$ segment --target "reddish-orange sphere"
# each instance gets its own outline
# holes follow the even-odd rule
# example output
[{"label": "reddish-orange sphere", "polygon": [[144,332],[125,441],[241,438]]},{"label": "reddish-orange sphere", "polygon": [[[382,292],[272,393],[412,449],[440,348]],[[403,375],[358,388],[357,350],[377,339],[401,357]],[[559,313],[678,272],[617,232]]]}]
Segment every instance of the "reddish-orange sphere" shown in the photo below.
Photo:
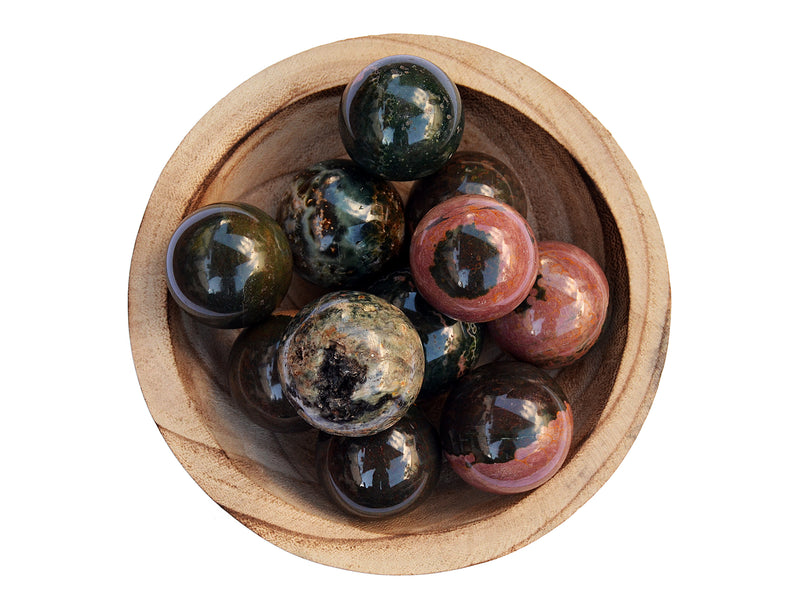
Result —
[{"label": "reddish-orange sphere", "polygon": [[609,286],[602,269],[590,255],[575,245],[557,241],[544,241],[539,244],[540,256],[540,275],[527,298],[516,310],[489,324],[489,330],[498,346],[518,359],[549,369],[567,366],[585,355],[600,336],[609,305]]},{"label": "reddish-orange sphere", "polygon": [[519,213],[508,205],[487,197],[475,195],[465,195],[450,199],[436,206],[425,215],[416,228],[410,244],[410,265],[413,277],[421,294],[437,310],[455,319],[471,322],[486,322],[499,318],[516,308],[527,296],[537,275],[539,261],[537,244],[531,227]]}]

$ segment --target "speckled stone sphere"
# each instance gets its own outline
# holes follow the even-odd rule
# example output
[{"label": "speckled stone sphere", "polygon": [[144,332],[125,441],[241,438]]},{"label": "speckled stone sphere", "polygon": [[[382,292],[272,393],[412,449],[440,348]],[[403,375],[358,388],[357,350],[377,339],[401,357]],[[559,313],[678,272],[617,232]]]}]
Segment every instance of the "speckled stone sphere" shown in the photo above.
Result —
[{"label": "speckled stone sphere", "polygon": [[220,328],[241,328],[266,319],[285,296],[292,278],[292,256],[286,236],[276,222],[258,207],[240,203],[216,203],[200,208],[181,222],[169,241],[166,260],[167,283],[170,294],[180,308],[207,325]]},{"label": "speckled stone sphere", "polygon": [[433,173],[452,157],[460,143],[464,127],[464,114],[460,94],[457,87],[441,69],[429,61],[416,56],[398,55],[383,58],[365,67],[345,88],[339,107],[339,128],[344,145],[351,158],[371,172],[390,180],[404,181],[417,179]]},{"label": "speckled stone sphere", "polygon": [[524,362],[496,362],[482,366],[460,379],[448,397],[444,407],[440,427],[441,441],[445,458],[458,475],[469,484],[484,491],[500,494],[509,494],[525,492],[540,486],[554,475],[566,460],[572,439],[573,419],[570,406],[556,382],[540,369]]},{"label": "speckled stone sphere", "polygon": [[466,195],[449,199],[432,208],[420,222],[414,233],[410,245],[410,269],[420,292],[435,309],[455,319],[470,322],[487,322],[507,314],[519,305],[529,293],[538,272],[538,246],[531,227],[520,214],[508,205],[484,196]]},{"label": "speckled stone sphere", "polygon": [[572,364],[587,353],[600,336],[609,305],[609,286],[602,269],[590,255],[577,246],[559,241],[544,241],[539,244],[540,256],[540,274],[527,298],[519,307],[507,315],[489,324],[490,333],[499,347],[515,357],[547,369],[559,368]]},{"label": "speckled stone sphere", "polygon": [[420,393],[420,399],[436,393],[449,386],[474,366],[480,356],[484,337],[484,328],[481,324],[458,321],[435,310],[419,293],[409,270],[401,269],[383,277],[370,286],[368,291],[381,297],[402,310],[410,320],[419,334],[423,344],[426,359],[424,379]]},{"label": "speckled stone sphere", "polygon": [[294,267],[303,278],[325,288],[354,286],[365,278],[378,274],[400,254],[404,239],[404,222],[402,198],[392,184],[367,172],[351,161],[334,159],[310,166],[295,175],[279,205],[278,218],[289,241],[294,260]]},{"label": "speckled stone sphere", "polygon": [[286,399],[281,387],[277,362],[278,344],[292,317],[287,315],[273,315],[263,322],[252,326],[242,331],[236,339],[231,349],[227,369],[229,391],[236,406],[252,421],[263,428],[280,433],[291,433],[310,429],[308,423],[300,417],[292,404]]},{"label": "speckled stone sphere", "polygon": [[525,218],[527,214],[528,204],[524,188],[513,170],[503,162],[488,154],[472,151],[459,151],[439,170],[431,175],[415,182],[410,190],[405,212],[407,231],[412,233],[418,223],[432,207],[452,197],[463,195],[481,195],[493,198],[510,205]]},{"label": "speckled stone sphere", "polygon": [[401,419],[389,428],[367,437],[342,437],[319,434],[316,450],[316,466],[318,478],[322,486],[337,506],[349,514],[370,519],[392,517],[408,512],[421,504],[431,493],[440,477],[442,459],[438,436],[434,428],[416,407],[412,407]]},{"label": "speckled stone sphere", "polygon": [[401,417],[415,401],[421,387],[425,361],[422,343],[412,324],[401,310],[375,295],[352,291],[339,291],[329,293],[307,305],[296,315],[285,331],[279,347],[279,372],[284,393],[303,418],[316,428],[333,435],[348,436],[368,436],[389,427]]}]

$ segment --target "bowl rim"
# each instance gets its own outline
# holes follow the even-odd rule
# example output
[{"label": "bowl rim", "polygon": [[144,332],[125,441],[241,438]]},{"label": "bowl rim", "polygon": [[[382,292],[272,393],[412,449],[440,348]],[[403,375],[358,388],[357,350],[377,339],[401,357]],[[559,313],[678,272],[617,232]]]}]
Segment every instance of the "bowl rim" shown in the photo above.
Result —
[{"label": "bowl rim", "polygon": [[[498,558],[534,541],[568,518],[609,479],[631,447],[650,409],[664,363],[669,335],[670,289],[666,253],[656,218],[638,174],[606,129],[574,98],[533,69],[496,51],[457,39],[425,35],[391,34],[347,39],[313,48],[274,64],[242,83],[208,111],[183,139],[158,178],[143,216],[131,261],[128,294],[129,331],[135,368],[148,409],[171,450],[200,487],[218,504],[261,537],[294,554],[322,564],[369,573],[398,574],[429,573],[465,567]],[[548,483],[547,502],[526,497],[488,518],[445,530],[398,536],[380,535],[363,539],[322,537],[294,529],[303,513],[250,481],[225,454],[181,383],[169,333],[165,275],[161,260],[167,248],[163,233],[174,230],[217,171],[240,144],[274,114],[301,99],[343,85],[369,61],[393,54],[416,54],[434,62],[458,84],[466,78],[480,78],[480,91],[509,105],[542,127],[574,157],[606,200],[622,240],[629,281],[629,310],[627,339],[616,378],[606,406],[593,430],[570,460]],[[244,500],[264,503],[258,518],[248,513]],[[437,549],[436,557],[416,550],[426,540]]]}]

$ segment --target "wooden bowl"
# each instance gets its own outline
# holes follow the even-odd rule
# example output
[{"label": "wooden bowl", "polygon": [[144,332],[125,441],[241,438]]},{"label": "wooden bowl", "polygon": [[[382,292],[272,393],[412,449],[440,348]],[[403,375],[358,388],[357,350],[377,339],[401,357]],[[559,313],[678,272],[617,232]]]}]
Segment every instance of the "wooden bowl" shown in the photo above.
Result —
[{"label": "wooden bowl", "polygon": [[[263,538],[292,553],[320,563],[362,572],[408,574],[450,570],[494,559],[532,542],[565,520],[603,485],[625,456],[649,411],[665,358],[670,314],[670,291],[666,258],[661,235],[647,196],[635,172],[607,131],[574,98],[527,66],[488,49],[453,39],[412,35],[389,35],[351,39],[315,48],[263,70],[224,98],[190,131],[163,170],[145,212],[133,254],[129,285],[129,324],[133,355],[143,394],[154,419],[170,448],[193,478],[224,509]],[[275,215],[277,202],[293,172],[318,160],[346,156],[337,129],[338,100],[345,84],[369,62],[392,54],[413,54],[429,59],[448,73],[461,89],[467,120],[461,150],[481,150],[502,159],[518,173],[529,197],[528,218],[539,239],[571,241],[588,251],[605,268],[611,289],[610,315],[600,341],[582,361],[559,372],[556,378],[572,401],[576,434],[567,462],[554,478],[528,494],[498,497],[470,488],[446,468],[433,497],[413,512],[386,521],[366,522],[339,513],[317,485],[312,458],[316,433],[281,435],[261,431],[232,406],[226,390],[225,362],[236,331],[210,329],[184,315],[169,298],[165,278],[165,258],[168,240],[182,218],[210,202],[238,200],[258,205]],[[321,292],[296,276],[281,309],[296,309]],[[405,197],[411,184],[398,185]]]}]

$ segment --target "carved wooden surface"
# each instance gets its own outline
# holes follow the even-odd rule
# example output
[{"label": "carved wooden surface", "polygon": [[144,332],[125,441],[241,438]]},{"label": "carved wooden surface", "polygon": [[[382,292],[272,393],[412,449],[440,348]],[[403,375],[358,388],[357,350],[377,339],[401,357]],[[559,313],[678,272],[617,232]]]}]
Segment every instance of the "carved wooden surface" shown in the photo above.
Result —
[{"label": "carved wooden surface", "polygon": [[[130,271],[129,322],[133,355],[145,400],[167,443],[192,477],[223,508],[263,538],[295,554],[325,564],[359,571],[404,574],[449,570],[497,558],[535,540],[565,520],[607,481],[633,443],[653,400],[666,353],[670,311],[670,292],[666,256],[658,225],[638,176],[607,131],[572,97],[527,66],[485,48],[452,39],[425,36],[393,35],[352,39],[313,49],[263,70],[225,97],[190,131],[164,169],[154,189],[138,234]],[[181,313],[168,298],[164,267],[167,243],[181,219],[201,205],[223,200],[253,203],[273,213],[291,173],[318,160],[345,155],[335,122],[338,98],[344,85],[368,62],[392,54],[416,54],[437,63],[461,87],[467,119],[462,149],[489,152],[509,164],[522,179],[530,203],[528,217],[539,239],[558,239],[582,246],[605,268],[612,293],[608,325],[594,349],[581,362],[556,374],[573,404],[576,434],[569,460],[552,480],[527,495],[496,497],[470,488],[446,469],[433,496],[419,509],[392,520],[366,523],[339,513],[316,484],[312,458],[315,433],[280,435],[261,431],[236,410],[228,399],[224,371],[228,350],[238,331],[211,330]],[[297,308],[321,292],[296,276],[281,309]],[[489,346],[483,360],[489,360],[497,353]],[[405,197],[410,184],[397,185]]]}]

